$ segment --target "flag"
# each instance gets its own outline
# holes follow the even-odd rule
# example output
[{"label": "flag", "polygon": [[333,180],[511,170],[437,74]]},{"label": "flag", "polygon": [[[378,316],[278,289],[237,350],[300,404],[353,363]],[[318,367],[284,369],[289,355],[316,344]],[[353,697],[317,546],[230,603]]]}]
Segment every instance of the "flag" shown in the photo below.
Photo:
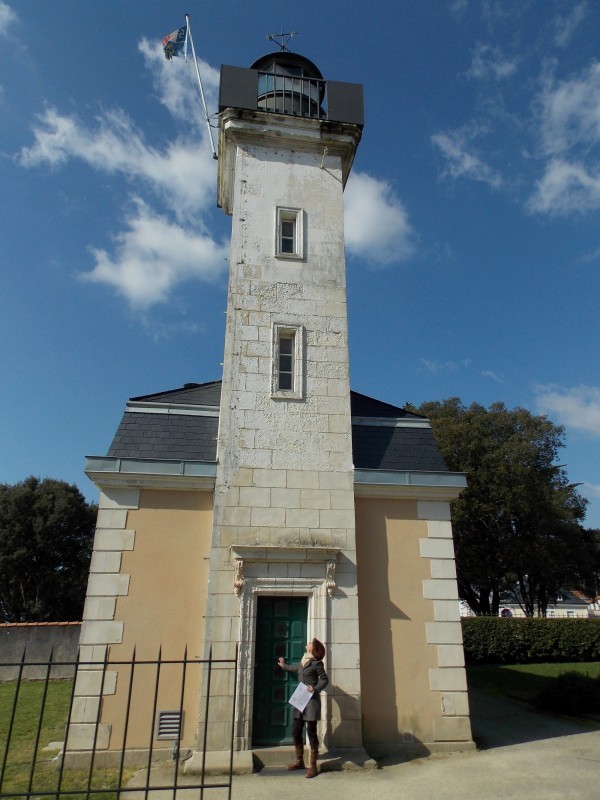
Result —
[{"label": "flag", "polygon": [[175,56],[179,56],[184,46],[185,40],[186,38],[187,26],[184,26],[173,32],[162,39],[162,43],[165,56],[167,60],[171,60]]}]

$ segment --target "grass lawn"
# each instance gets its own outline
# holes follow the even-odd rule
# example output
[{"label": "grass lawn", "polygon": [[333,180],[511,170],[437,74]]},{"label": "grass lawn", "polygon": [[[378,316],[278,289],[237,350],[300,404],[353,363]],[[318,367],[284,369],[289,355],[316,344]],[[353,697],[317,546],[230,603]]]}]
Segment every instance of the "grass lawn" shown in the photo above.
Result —
[{"label": "grass lawn", "polygon": [[[34,759],[34,749],[43,701],[44,681],[23,681],[19,692],[10,742],[7,749],[8,732],[16,690],[16,682],[0,683],[0,770],[6,755],[6,769],[0,777],[2,794],[27,792],[31,781],[30,791],[50,793],[58,789],[59,767],[56,757],[58,750],[50,751],[43,750],[50,742],[62,742],[64,738],[71,694],[73,684],[72,680],[49,680],[37,752]],[[64,770],[61,788],[75,791],[88,789],[88,770]],[[91,788],[109,790],[116,787],[118,780],[118,771],[94,770]],[[93,796],[107,800],[117,797],[113,791]],[[34,762],[33,776],[30,772]],[[82,795],[71,795],[75,799]]]},{"label": "grass lawn", "polygon": [[531,702],[544,690],[551,686],[558,676],[567,672],[575,672],[595,678],[600,678],[600,662],[588,662],[586,663],[547,663],[520,665],[484,665],[467,667],[467,678],[469,687],[477,688]]}]

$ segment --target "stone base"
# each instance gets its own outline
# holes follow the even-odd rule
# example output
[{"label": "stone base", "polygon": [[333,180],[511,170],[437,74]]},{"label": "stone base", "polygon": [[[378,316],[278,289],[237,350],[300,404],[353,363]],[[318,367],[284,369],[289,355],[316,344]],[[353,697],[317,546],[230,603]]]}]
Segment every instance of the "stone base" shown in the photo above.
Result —
[{"label": "stone base", "polygon": [[[182,771],[184,775],[202,775],[203,763],[204,760],[204,771],[206,775],[211,775],[228,774],[231,762],[231,755],[229,751],[206,751],[205,758],[201,751],[194,750],[190,758],[186,759],[182,765]],[[234,751],[233,756],[233,774],[248,774],[254,771],[252,751],[248,750]]]},{"label": "stone base", "polygon": [[[89,769],[92,759],[92,751],[67,750],[65,754],[63,750],[56,757],[57,763],[64,759],[64,769],[75,770]],[[93,764],[95,769],[119,769],[122,757],[122,750],[97,750],[94,755]],[[149,755],[149,749],[129,749],[125,751],[123,765],[125,769],[137,769],[147,766]],[[152,752],[152,766],[166,762],[173,765],[173,749],[169,748],[155,748]]]}]

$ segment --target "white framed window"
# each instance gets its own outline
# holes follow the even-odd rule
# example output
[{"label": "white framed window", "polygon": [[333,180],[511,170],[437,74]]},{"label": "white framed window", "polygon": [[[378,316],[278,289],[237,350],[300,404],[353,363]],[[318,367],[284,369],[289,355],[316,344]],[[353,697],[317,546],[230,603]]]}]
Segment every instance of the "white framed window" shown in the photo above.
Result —
[{"label": "white framed window", "polygon": [[304,330],[302,325],[289,325],[281,323],[274,323],[272,327],[272,366],[271,397],[281,399],[302,399],[304,386],[304,359],[303,355],[304,347]]},{"label": "white framed window", "polygon": [[295,335],[292,333],[282,333],[279,338],[278,371],[278,390],[283,391],[288,390],[292,391],[294,382],[294,353]]},{"label": "white framed window", "polygon": [[277,258],[288,259],[303,259],[304,255],[304,245],[303,214],[302,210],[298,209],[282,207],[276,207],[275,255]]}]

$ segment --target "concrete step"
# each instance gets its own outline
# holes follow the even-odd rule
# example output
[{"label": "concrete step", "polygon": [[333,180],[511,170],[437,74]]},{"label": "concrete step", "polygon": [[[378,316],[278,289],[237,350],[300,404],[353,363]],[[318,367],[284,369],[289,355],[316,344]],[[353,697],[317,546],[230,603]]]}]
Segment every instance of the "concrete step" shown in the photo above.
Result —
[{"label": "concrete step", "polygon": [[[332,750],[323,749],[319,750],[318,765],[319,771],[332,771],[362,769],[377,769],[377,764],[363,748],[344,748]],[[253,748],[252,755],[255,769],[283,770],[295,757],[295,752],[293,746],[278,746],[276,747],[267,747]],[[309,749],[305,748],[304,754],[305,762],[308,766]]]}]

